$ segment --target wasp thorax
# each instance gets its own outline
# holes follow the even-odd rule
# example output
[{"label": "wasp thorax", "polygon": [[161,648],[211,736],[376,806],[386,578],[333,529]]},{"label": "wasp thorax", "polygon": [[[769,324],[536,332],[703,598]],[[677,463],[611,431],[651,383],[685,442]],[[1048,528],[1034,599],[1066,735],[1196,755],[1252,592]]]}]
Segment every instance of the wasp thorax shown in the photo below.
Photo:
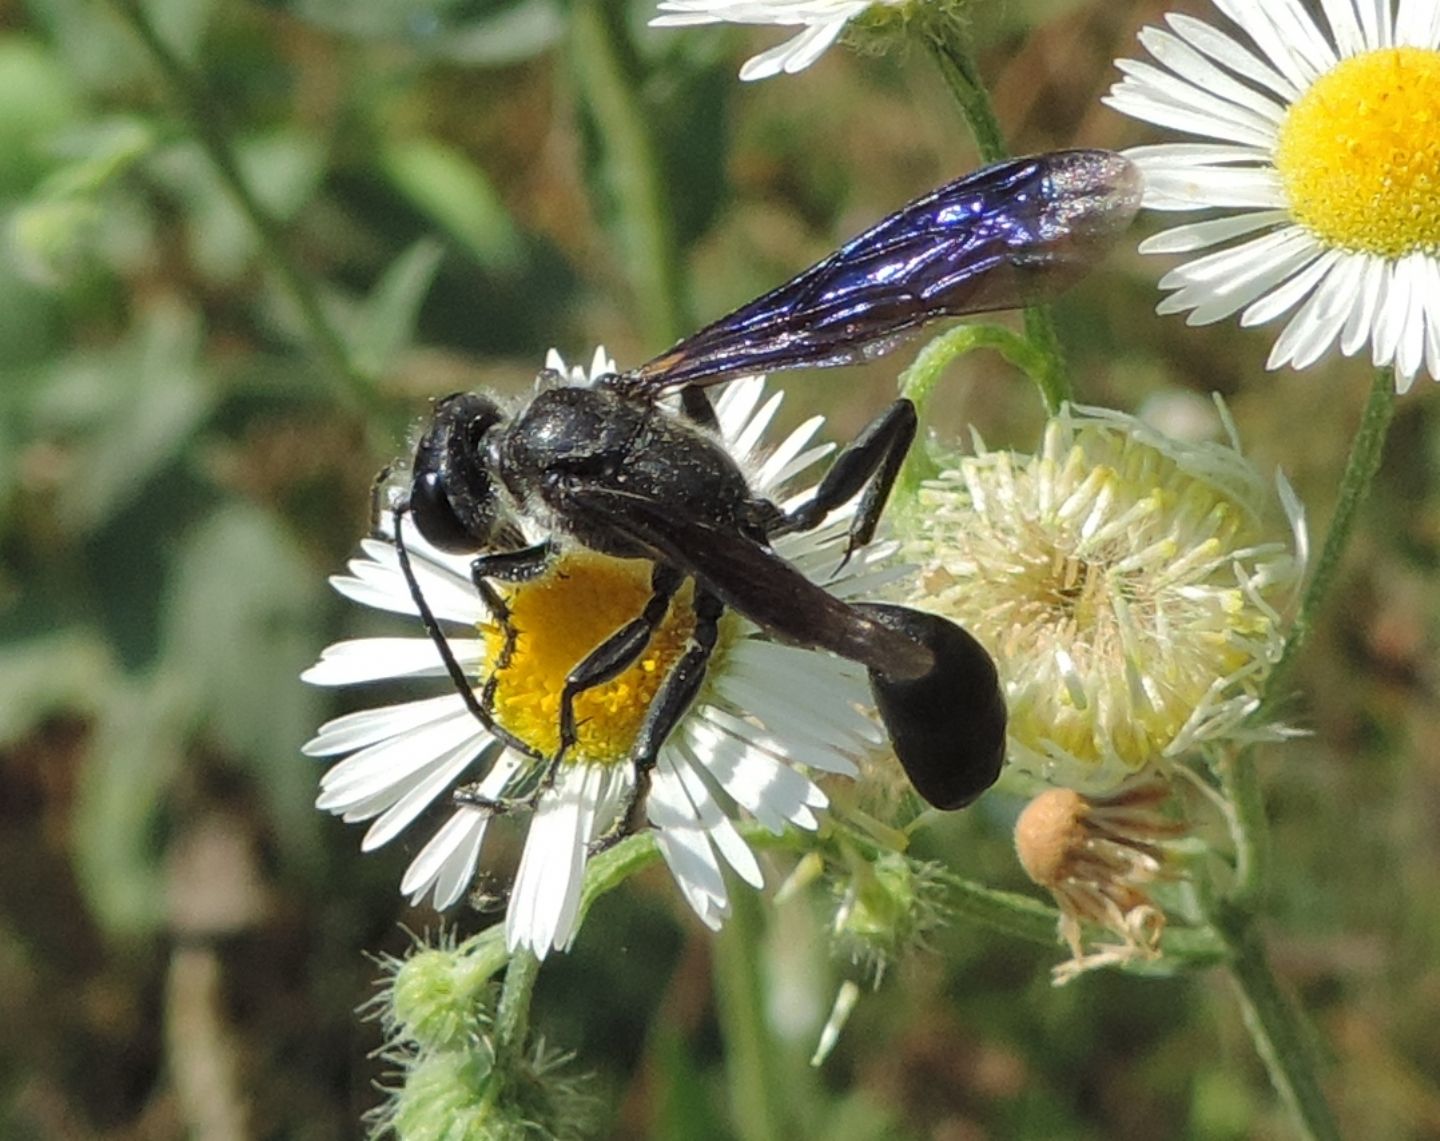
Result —
[{"label": "wasp thorax", "polygon": [[[494,670],[493,716],[502,728],[547,757],[554,754],[559,744],[560,699],[569,672],[607,638],[642,612],[651,595],[651,563],[644,560],[620,559],[578,550],[562,555],[537,579],[503,588],[515,634],[514,644],[507,649],[505,632],[497,625],[482,625],[488,671]],[[579,693],[574,704],[579,737],[566,759],[580,764],[624,763],[663,680],[682,654],[695,624],[692,585],[687,582],[676,596],[642,656],[615,679]]]}]

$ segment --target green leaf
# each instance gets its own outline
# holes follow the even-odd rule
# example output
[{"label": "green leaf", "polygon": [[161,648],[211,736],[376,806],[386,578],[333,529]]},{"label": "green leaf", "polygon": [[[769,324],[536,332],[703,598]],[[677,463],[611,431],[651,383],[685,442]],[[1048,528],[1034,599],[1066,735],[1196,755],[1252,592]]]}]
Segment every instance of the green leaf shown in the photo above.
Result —
[{"label": "green leaf", "polygon": [[[158,182],[177,195],[187,207],[190,252],[197,266],[208,277],[223,284],[237,281],[248,269],[259,250],[259,239],[251,222],[237,205],[198,143],[190,140],[155,155],[147,165]],[[283,222],[293,217],[314,194],[325,168],[325,149],[320,140],[298,129],[284,129],[238,141],[235,152],[241,175],[257,199],[275,219]]]},{"label": "green leaf", "polygon": [[562,5],[555,0],[384,0],[364,4],[353,0],[271,0],[271,6],[286,10],[295,17],[356,38],[399,41],[421,55],[481,66],[507,66],[529,59],[551,47],[566,31]]},{"label": "green leaf", "polygon": [[422,303],[434,280],[445,251],[440,243],[431,239],[421,239],[395,260],[382,276],[370,294],[350,315],[351,326],[349,339],[355,364],[367,375],[380,376],[388,369],[397,354],[411,342]]},{"label": "green leaf", "polygon": [[68,428],[79,437],[68,442],[78,459],[69,467],[70,477],[58,496],[57,513],[64,527],[83,533],[97,529],[137,496],[149,479],[177,458],[211,410],[215,397],[202,377],[198,360],[201,344],[200,325],[195,313],[172,306],[158,305],[148,310],[127,345],[95,357],[71,358],[57,372],[55,381],[41,398],[36,418],[63,432]]},{"label": "green leaf", "polygon": [[143,6],[153,27],[168,47],[187,63],[195,63],[200,56],[203,39],[215,6],[215,0],[143,0]]},{"label": "green leaf", "polygon": [[49,147],[53,135],[79,113],[73,81],[43,45],[19,35],[0,35],[0,199],[26,191],[52,163]]},{"label": "green leaf", "polygon": [[519,232],[484,172],[460,152],[434,139],[395,140],[382,146],[379,157],[380,168],[399,192],[465,247],[485,267],[500,270],[515,269],[523,259],[523,246]]},{"label": "green leaf", "polygon": [[67,631],[0,648],[0,744],[17,741],[56,713],[87,715],[102,705],[102,693],[113,675],[114,666],[106,647],[89,632]]},{"label": "green leaf", "polygon": [[187,726],[192,721],[191,688],[179,677],[164,674],[149,682],[111,681],[104,708],[95,726],[91,751],[80,773],[74,810],[72,840],[77,879],[97,922],[112,936],[137,937],[155,932],[164,922],[163,812],[169,787],[182,766]]},{"label": "green leaf", "polygon": [[298,674],[314,661],[322,641],[318,619],[325,611],[321,580],[290,538],[269,516],[248,505],[231,505],[216,512],[185,535],[162,620],[161,669],[183,672],[195,692],[197,712],[228,752],[251,767],[256,786],[268,799],[281,841],[302,856],[314,841],[318,816],[312,811],[316,774],[300,755],[300,745],[312,734],[322,714],[318,692],[300,682]]}]

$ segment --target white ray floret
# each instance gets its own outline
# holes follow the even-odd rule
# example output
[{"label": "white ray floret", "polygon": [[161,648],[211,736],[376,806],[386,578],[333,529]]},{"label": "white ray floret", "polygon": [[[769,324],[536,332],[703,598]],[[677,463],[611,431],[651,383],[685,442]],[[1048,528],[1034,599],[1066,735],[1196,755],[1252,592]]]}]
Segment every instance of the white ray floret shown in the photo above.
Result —
[{"label": "white ray floret", "polygon": [[803,29],[790,39],[747,60],[738,74],[743,81],[750,81],[784,74],[795,74],[809,67],[836,41],[848,22],[878,3],[895,2],[891,0],[661,0],[658,6],[660,13],[649,22],[654,27],[676,27],[723,23],[792,27]]}]

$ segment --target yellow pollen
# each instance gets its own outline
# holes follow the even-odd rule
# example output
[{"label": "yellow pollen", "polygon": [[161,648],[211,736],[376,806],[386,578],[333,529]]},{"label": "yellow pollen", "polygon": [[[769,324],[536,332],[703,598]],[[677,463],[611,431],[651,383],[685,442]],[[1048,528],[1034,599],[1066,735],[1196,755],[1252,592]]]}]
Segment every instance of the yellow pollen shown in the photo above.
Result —
[{"label": "yellow pollen", "polygon": [[[609,636],[640,615],[651,596],[650,578],[653,564],[644,560],[618,559],[578,550],[563,556],[540,578],[512,586],[501,585],[517,635],[509,662],[497,671],[492,710],[498,725],[548,757],[558,749],[560,696],[568,673]],[[566,761],[598,765],[628,761],[629,751],[662,682],[683,652],[695,624],[692,583],[684,584],[640,659],[615,679],[581,693],[576,700],[577,740]],[[506,640],[498,625],[482,624],[487,663],[500,663]]]},{"label": "yellow pollen", "polygon": [[1410,47],[1379,49],[1346,59],[1316,81],[1291,107],[1281,127],[1274,160],[1295,220],[1332,247],[1394,259],[1413,252],[1440,253],[1440,51]]}]

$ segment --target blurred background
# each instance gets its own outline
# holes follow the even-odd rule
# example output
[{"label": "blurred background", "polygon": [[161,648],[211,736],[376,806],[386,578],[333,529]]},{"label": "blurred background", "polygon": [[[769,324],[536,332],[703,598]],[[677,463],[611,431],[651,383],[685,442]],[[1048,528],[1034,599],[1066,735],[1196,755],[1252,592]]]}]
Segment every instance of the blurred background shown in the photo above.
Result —
[{"label": "blurred background", "polygon": [[[358,831],[312,809],[320,766],[298,748],[344,701],[296,680],[330,640],[401,626],[348,609],[326,586],[367,529],[371,478],[404,448],[430,397],[464,387],[523,392],[550,345],[579,363],[602,341],[625,367],[786,278],[914,195],[977,164],[968,133],[924,52],[871,57],[836,48],[804,74],[741,86],[737,66],[783,33],[731,29],[649,30],[650,0],[152,0],[144,5],[170,72],[121,17],[127,0],[0,0],[0,972],[0,1138],[355,1138],[385,1076],[379,1027],[356,1013],[374,992],[375,954],[401,952],[440,917],[405,907],[396,885],[423,832],[362,858]],[[1440,1137],[1440,727],[1434,661],[1440,521],[1440,424],[1424,380],[1401,405],[1382,474],[1290,714],[1314,735],[1260,756],[1275,824],[1274,959],[1314,1017],[1348,1137]],[[867,995],[823,1070],[805,1064],[845,966],[828,958],[821,911],[799,898],[770,913],[762,955],[801,1129],[820,1138],[1279,1138],[1289,1136],[1222,976],[1143,980],[1101,973],[1052,990],[1053,953],[982,930],[949,928]],[[660,873],[605,898],[572,953],[546,964],[536,998],[536,1026],[595,1080],[597,1136],[722,1139],[736,1136],[704,932]],[[1370,377],[1362,362],[1333,362],[1305,374],[1262,372],[1271,336],[1154,317],[1156,267],[1126,246],[1057,309],[1082,400],[1188,421],[1212,389],[1224,393],[1262,470],[1284,467],[1322,530]],[[1098,104],[1140,27],[1175,6],[1125,0],[1011,0],[970,9],[978,52],[1013,150],[1138,144],[1142,130]],[[930,427],[945,436],[975,425],[992,445],[1031,446],[1041,417],[1032,388],[998,361],[974,356],[954,371]],[[984,883],[1026,890],[1007,839],[1018,804],[998,797],[926,834],[923,852]],[[792,423],[820,408],[841,440],[890,399],[908,349],[875,366],[787,379]],[[348,382],[198,142],[194,123],[227,139],[303,286],[349,348]],[[451,922],[465,932],[493,918],[461,912]]]}]

